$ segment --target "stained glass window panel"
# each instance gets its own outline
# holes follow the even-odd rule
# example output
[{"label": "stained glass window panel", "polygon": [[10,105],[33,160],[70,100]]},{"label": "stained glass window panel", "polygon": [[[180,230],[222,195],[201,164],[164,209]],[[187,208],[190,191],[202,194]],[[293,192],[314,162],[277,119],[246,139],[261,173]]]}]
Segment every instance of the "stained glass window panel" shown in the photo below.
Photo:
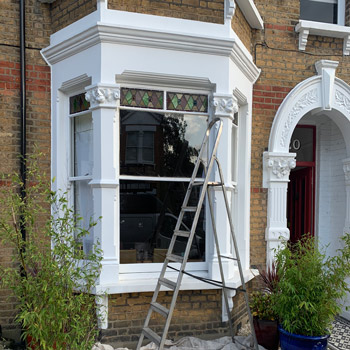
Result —
[{"label": "stained glass window panel", "polygon": [[136,107],[154,109],[163,109],[163,91],[138,89],[122,88],[121,91],[121,106]]},{"label": "stained glass window panel", "polygon": [[195,112],[201,112],[208,113],[208,96],[204,95],[184,93],[180,93],[168,92],[167,95],[167,109],[170,110],[182,111]]},{"label": "stained glass window panel", "polygon": [[71,97],[70,96],[69,102],[70,100],[70,114],[73,114],[88,110],[90,106],[90,104],[85,98],[85,93],[80,93],[82,94],[75,95]]}]

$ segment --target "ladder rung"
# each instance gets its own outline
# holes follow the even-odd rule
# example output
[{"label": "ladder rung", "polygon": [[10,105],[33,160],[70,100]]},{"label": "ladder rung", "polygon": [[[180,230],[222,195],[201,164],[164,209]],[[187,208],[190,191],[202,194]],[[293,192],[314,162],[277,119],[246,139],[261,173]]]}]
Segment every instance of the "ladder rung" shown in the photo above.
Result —
[{"label": "ladder rung", "polygon": [[210,181],[212,182],[208,182],[208,186],[221,186],[224,184],[221,182],[216,182]]},{"label": "ladder rung", "polygon": [[196,182],[192,183],[192,187],[199,186],[201,186],[205,183],[202,181],[198,182]]},{"label": "ladder rung", "polygon": [[151,302],[151,308],[158,313],[165,317],[167,317],[169,313],[169,310],[167,308],[160,304],[156,302]]},{"label": "ladder rung", "polygon": [[146,327],[142,329],[143,334],[149,339],[154,342],[158,347],[162,338],[153,331],[150,328]]},{"label": "ladder rung", "polygon": [[158,283],[170,289],[175,290],[176,286],[176,283],[172,281],[165,278],[160,277]]},{"label": "ladder rung", "polygon": [[238,261],[238,259],[233,257],[226,256],[222,255],[219,256],[222,258],[224,258],[236,261]]},{"label": "ladder rung", "polygon": [[167,254],[166,258],[169,260],[169,261],[182,263],[183,261],[183,257],[178,255],[172,254]]},{"label": "ladder rung", "polygon": [[179,231],[174,231],[174,235],[176,236],[189,238],[187,237],[189,237],[191,233],[190,231],[186,231],[178,230]]},{"label": "ladder rung", "polygon": [[197,208],[198,207],[189,207],[185,206],[187,207],[182,207],[182,210],[186,212],[196,212]]}]

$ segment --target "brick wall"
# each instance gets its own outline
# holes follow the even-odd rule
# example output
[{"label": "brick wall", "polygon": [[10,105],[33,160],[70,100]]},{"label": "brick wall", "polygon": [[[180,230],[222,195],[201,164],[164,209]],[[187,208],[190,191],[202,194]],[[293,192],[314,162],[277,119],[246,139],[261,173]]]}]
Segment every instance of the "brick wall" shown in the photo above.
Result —
[{"label": "brick wall", "polygon": [[55,32],[67,26],[91,13],[97,9],[97,0],[57,0],[51,4],[52,27],[52,31]]},{"label": "brick wall", "polygon": [[250,26],[244,16],[238,5],[236,3],[236,9],[231,24],[232,28],[242,41],[243,43],[250,52],[252,48],[252,30]]},{"label": "brick wall", "polygon": [[350,82],[350,64],[348,56],[343,56],[342,52],[343,40],[319,36],[309,36],[305,53],[298,50],[298,34],[293,30],[299,19],[299,0],[280,1],[276,0],[267,1],[263,0],[255,0],[256,5],[264,21],[265,30],[256,32],[253,39],[255,48],[253,54],[256,58],[256,64],[262,71],[260,77],[254,86],[253,95],[253,104],[251,182],[251,263],[256,266],[265,264],[266,249],[265,240],[267,197],[266,189],[262,188],[262,159],[263,153],[267,148],[273,119],[281,103],[288,93],[292,89],[300,82],[316,74],[314,66],[315,62],[321,59],[340,61],[336,72],[337,76],[346,82]]},{"label": "brick wall", "polygon": [[[227,323],[222,323],[221,318],[222,302],[221,297],[223,293],[219,290],[204,290],[200,291],[180,291],[177,301],[168,335],[168,339],[176,339],[187,336],[210,337],[216,338],[229,334],[229,327]],[[122,346],[134,347],[139,338],[153,294],[154,293],[127,293],[111,295],[109,301],[109,325],[108,330],[103,330],[103,342],[110,343],[117,347]],[[247,319],[243,295],[240,293],[233,299],[234,303],[234,308],[233,319],[235,331],[247,322]],[[165,319],[157,314],[153,313],[150,325],[159,335],[163,328]],[[173,292],[161,292],[158,301],[165,306],[169,306]]]},{"label": "brick wall", "polygon": [[[51,29],[49,13],[49,7],[36,1],[26,1],[26,65],[27,73],[26,77],[27,91],[27,153],[32,154],[35,143],[39,150],[46,152],[46,157],[39,165],[42,171],[50,172],[50,70],[40,55],[40,49],[48,45]],[[0,5],[1,20],[0,25],[0,161],[0,174],[7,174],[19,171],[20,135],[20,66],[19,33],[19,2],[14,0],[1,0]],[[0,322],[5,336],[15,328],[13,321],[15,306],[15,298],[9,298],[9,292],[5,290],[0,290]],[[9,263],[11,251],[6,247],[0,245],[0,261]],[[1,182],[0,186],[6,186],[5,182]]]},{"label": "brick wall", "polygon": [[136,12],[154,15],[172,17],[200,21],[215,23],[224,23],[224,0],[145,0],[108,0],[108,6],[110,9],[127,11],[132,12]]}]

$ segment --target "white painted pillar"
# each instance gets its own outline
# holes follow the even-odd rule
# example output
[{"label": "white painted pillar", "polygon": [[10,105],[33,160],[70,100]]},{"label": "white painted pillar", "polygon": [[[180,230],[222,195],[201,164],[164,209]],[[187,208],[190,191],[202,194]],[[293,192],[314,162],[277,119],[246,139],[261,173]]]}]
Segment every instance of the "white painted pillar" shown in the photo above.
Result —
[{"label": "white painted pillar", "polygon": [[98,283],[101,287],[116,282],[118,278],[119,252],[119,241],[116,236],[119,211],[117,172],[119,157],[117,143],[119,126],[116,112],[119,106],[120,92],[119,86],[114,84],[104,84],[100,83],[86,88],[86,98],[90,103],[90,110],[92,111],[93,125],[93,156],[94,164],[92,181],[89,183],[93,189],[94,213],[94,219],[99,223],[94,229],[95,241],[99,242],[103,252],[102,269]]},{"label": "white painted pillar", "polygon": [[[350,158],[348,158],[343,160],[343,168],[345,176],[346,199],[346,210],[345,223],[343,231],[345,233],[350,233]],[[345,318],[349,320],[350,320],[350,310],[346,310],[344,306],[341,315]],[[350,305],[350,293],[347,293],[345,300],[344,305]],[[348,278],[346,283],[350,284],[350,278]]]},{"label": "white painted pillar", "polygon": [[350,158],[348,158],[343,160],[343,168],[345,176],[345,180],[346,198],[346,212],[344,229],[343,233],[350,233]]},{"label": "white painted pillar", "polygon": [[271,266],[274,256],[274,250],[278,248],[283,240],[288,240],[290,235],[287,226],[286,212],[287,206],[287,192],[290,170],[296,166],[295,153],[287,153],[265,152],[264,155],[264,165],[267,177],[268,195],[267,222],[267,226],[265,234],[265,238],[267,242],[267,266]]},{"label": "white painted pillar", "polygon": [[[234,115],[238,110],[238,106],[237,101],[232,94],[214,94],[212,104],[214,109],[213,118],[220,118],[223,122],[223,129],[217,153],[217,157],[221,165],[229,202],[230,205],[232,202],[231,198],[233,189],[231,179],[232,172],[231,169],[232,158],[231,153],[232,145],[232,122]],[[224,198],[222,192],[219,188],[215,188],[212,192],[212,196],[214,203],[214,211],[220,251],[222,255],[232,257],[231,248],[231,243],[230,228],[225,205]],[[213,248],[211,257],[209,263],[209,271],[211,278],[221,280],[216,249],[214,245],[214,240],[210,240]],[[234,265],[231,260],[226,259],[222,259],[224,273],[226,278],[232,277],[234,272]],[[217,170],[215,173],[215,180],[219,182],[219,175]]]}]

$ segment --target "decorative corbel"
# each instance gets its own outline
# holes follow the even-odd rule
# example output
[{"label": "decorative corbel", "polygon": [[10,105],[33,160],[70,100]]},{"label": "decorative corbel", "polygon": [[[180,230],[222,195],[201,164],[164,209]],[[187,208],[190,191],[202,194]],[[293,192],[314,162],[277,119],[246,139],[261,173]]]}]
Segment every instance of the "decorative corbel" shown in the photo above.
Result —
[{"label": "decorative corbel", "polygon": [[333,92],[334,88],[335,74],[336,69],[339,63],[336,61],[324,60],[320,60],[315,63],[315,65],[317,72],[322,78],[322,104],[324,110],[332,110],[332,101],[334,93]]},{"label": "decorative corbel", "polygon": [[120,98],[120,88],[118,85],[100,84],[95,85],[87,87],[85,97],[88,102],[90,102],[90,109],[98,108],[99,107],[116,108],[118,102]]},{"label": "decorative corbel", "polygon": [[235,0],[226,0],[225,3],[225,18],[231,21],[235,13],[236,5],[234,1]]},{"label": "decorative corbel", "polygon": [[308,39],[309,31],[309,29],[301,29],[299,32],[299,50],[304,51],[305,51]]},{"label": "decorative corbel", "polygon": [[350,35],[348,35],[344,37],[343,46],[343,54],[346,55],[350,55]]},{"label": "decorative corbel", "polygon": [[222,117],[228,117],[232,119],[233,119],[234,114],[237,113],[239,108],[237,99],[232,95],[214,94],[212,102],[214,109],[215,116]]}]

